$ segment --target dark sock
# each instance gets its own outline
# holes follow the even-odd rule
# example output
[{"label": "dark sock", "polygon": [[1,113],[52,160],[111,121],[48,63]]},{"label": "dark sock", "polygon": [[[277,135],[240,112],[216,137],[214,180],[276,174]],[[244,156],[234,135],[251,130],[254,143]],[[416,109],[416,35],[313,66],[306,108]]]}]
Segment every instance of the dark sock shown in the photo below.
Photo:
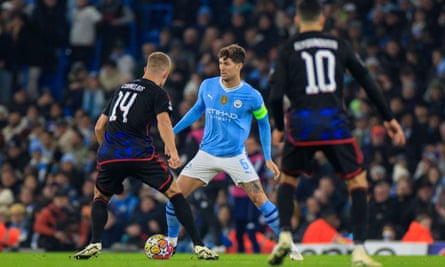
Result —
[{"label": "dark sock", "polygon": [[176,216],[179,221],[184,227],[187,232],[190,236],[195,246],[198,245],[202,247],[203,243],[199,233],[194,220],[191,209],[188,203],[182,194],[175,194],[170,200],[174,208]]},{"label": "dark sock", "polygon": [[363,188],[359,188],[352,191],[351,192],[352,203],[350,211],[351,222],[353,235],[355,244],[363,244],[366,239],[367,231],[367,190]]},{"label": "dark sock", "polygon": [[291,231],[291,218],[293,214],[294,206],[294,193],[295,189],[292,185],[285,183],[279,185],[277,194],[277,198],[280,224],[280,231]]},{"label": "dark sock", "polygon": [[91,213],[92,221],[92,234],[91,243],[96,243],[101,242],[102,236],[106,222],[107,222],[108,215],[107,208],[108,201],[102,198],[95,198],[93,201]]}]

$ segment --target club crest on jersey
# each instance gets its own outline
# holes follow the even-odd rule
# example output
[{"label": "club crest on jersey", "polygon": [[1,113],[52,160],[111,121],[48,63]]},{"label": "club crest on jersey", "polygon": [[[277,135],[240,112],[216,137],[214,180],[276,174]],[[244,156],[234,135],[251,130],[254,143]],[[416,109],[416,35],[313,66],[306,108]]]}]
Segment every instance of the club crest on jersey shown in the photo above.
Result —
[{"label": "club crest on jersey", "polygon": [[221,95],[220,101],[222,105],[223,105],[227,104],[228,100],[228,96],[223,95],[222,97]]},{"label": "club crest on jersey", "polygon": [[242,101],[240,100],[235,100],[234,103],[234,107],[237,108],[241,108],[242,104]]}]

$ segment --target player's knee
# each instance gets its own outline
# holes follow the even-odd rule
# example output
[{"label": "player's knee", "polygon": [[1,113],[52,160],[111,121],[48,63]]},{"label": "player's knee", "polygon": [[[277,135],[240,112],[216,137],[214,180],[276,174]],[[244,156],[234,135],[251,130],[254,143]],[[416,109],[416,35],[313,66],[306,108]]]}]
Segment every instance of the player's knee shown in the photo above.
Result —
[{"label": "player's knee", "polygon": [[96,187],[94,191],[94,200],[98,199],[106,201],[108,203],[111,198],[112,195],[107,195],[103,193]]},{"label": "player's knee", "polygon": [[181,191],[176,181],[173,181],[170,186],[164,193],[165,196],[170,199],[170,198],[179,193],[181,193]]},{"label": "player's knee", "polygon": [[280,184],[288,184],[296,188],[299,182],[299,177],[287,175],[287,174],[282,173],[280,179]]},{"label": "player's knee", "polygon": [[366,177],[366,172],[364,171],[362,172],[353,178],[349,180],[346,181],[349,191],[351,191],[357,189],[368,189],[368,183]]}]

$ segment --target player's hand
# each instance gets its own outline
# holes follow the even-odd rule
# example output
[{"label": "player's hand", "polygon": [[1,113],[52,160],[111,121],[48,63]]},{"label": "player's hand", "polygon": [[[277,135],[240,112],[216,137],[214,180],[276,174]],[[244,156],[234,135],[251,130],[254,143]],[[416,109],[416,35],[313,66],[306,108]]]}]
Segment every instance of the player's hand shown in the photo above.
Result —
[{"label": "player's hand", "polygon": [[164,153],[166,157],[170,157],[170,152],[167,146],[164,146]]},{"label": "player's hand", "polygon": [[388,134],[393,141],[393,144],[396,145],[404,145],[406,142],[406,138],[404,133],[400,125],[395,118],[390,121],[386,121],[384,122],[384,126],[386,129],[388,133]]},{"label": "player's hand", "polygon": [[274,129],[272,133],[272,145],[277,146],[279,146],[283,141],[284,131],[279,131],[281,130]]},{"label": "player's hand", "polygon": [[181,162],[177,153],[171,154],[170,157],[168,160],[168,163],[171,168],[176,169],[180,167],[182,163]]},{"label": "player's hand", "polygon": [[280,175],[280,171],[277,165],[271,160],[267,160],[266,163],[267,168],[274,174],[274,180],[278,180]]}]

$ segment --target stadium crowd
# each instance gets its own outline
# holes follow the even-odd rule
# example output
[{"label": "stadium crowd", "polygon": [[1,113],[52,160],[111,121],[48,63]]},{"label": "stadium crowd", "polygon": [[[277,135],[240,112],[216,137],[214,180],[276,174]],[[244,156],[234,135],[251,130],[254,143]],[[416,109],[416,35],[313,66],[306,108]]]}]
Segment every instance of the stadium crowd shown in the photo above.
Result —
[{"label": "stadium crowd", "polygon": [[[166,87],[175,108],[173,118],[175,122],[193,105],[201,79],[219,75],[217,53],[221,47],[233,43],[241,44],[248,52],[242,74],[243,79],[253,85],[267,100],[269,74],[277,55],[279,45],[298,30],[294,24],[295,5],[293,0],[204,0],[198,1],[174,0],[0,0],[0,151],[0,248],[18,249],[74,250],[85,246],[89,241],[90,209],[96,174],[94,124],[114,88],[124,82],[141,76],[147,55],[156,50],[166,52],[172,57],[174,66]],[[362,149],[369,172],[369,239],[406,240],[415,235],[406,236],[414,229],[425,231],[427,238],[417,241],[445,240],[445,0],[382,0],[344,1],[324,0],[325,30],[348,40],[378,83],[396,118],[400,121],[408,141],[404,148],[396,148],[391,145],[379,118],[362,90],[347,74],[344,78],[345,107],[354,119],[353,131]],[[224,247],[228,252],[265,251],[254,243],[269,244],[266,240],[276,238],[256,209],[222,172],[206,187],[197,191],[190,197],[201,232],[207,242],[216,248]],[[313,160],[315,176],[302,178],[295,195],[297,203],[293,218],[294,240],[300,242],[311,238],[304,236],[312,222],[323,220],[339,234],[329,242],[347,242],[350,231],[348,214],[349,204],[343,181],[337,177],[323,154],[318,152]],[[104,236],[103,248],[125,249],[141,247],[150,234],[166,232],[164,198],[148,188],[129,179],[122,194],[113,198],[109,205],[109,215]],[[266,191],[272,201],[276,201],[277,185],[265,168],[258,137],[253,134],[246,144],[246,150],[260,174]],[[177,144],[184,163],[197,151],[202,135],[202,120],[177,137]],[[177,251],[189,251],[189,241],[183,233]],[[280,150],[274,147],[274,157],[279,162]],[[247,232],[251,241],[235,233]],[[163,151],[158,137],[158,151]]]}]

